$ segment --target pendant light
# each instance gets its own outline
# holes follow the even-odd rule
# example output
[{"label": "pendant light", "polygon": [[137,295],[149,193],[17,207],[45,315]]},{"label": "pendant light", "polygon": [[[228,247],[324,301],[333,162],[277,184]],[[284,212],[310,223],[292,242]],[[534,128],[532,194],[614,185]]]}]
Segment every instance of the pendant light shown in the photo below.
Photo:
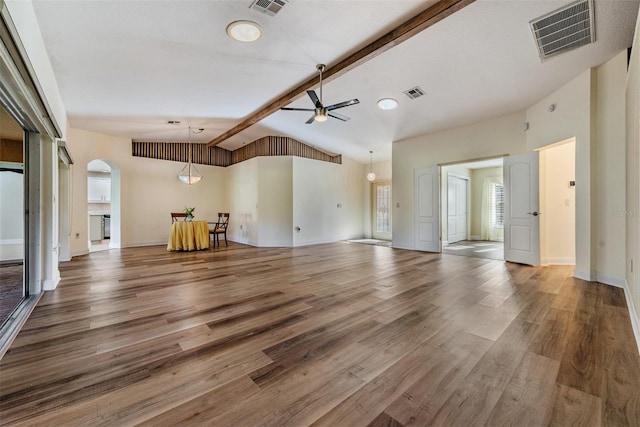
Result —
[{"label": "pendant light", "polygon": [[374,172],[373,174],[372,167],[372,151],[370,151],[370,158],[371,156],[370,165],[370,171],[367,175],[367,180],[371,182],[373,182],[376,178],[376,176]]},{"label": "pendant light", "polygon": [[185,184],[190,185],[197,184],[202,179],[202,175],[198,171],[192,163],[191,127],[189,127],[189,158],[188,162],[182,169],[178,175],[178,179]]}]

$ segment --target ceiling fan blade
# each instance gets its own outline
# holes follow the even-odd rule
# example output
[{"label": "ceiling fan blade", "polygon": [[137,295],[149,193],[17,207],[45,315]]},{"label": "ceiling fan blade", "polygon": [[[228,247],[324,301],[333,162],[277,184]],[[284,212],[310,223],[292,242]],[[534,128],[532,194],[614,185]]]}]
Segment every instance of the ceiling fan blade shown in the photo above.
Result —
[{"label": "ceiling fan blade", "polygon": [[309,97],[310,97],[316,108],[321,108],[322,106],[318,97],[315,91],[313,90],[307,90],[307,93]]},{"label": "ceiling fan blade", "polygon": [[333,112],[328,112],[327,115],[334,118],[338,119],[342,121],[346,121],[350,120],[350,118],[346,116]]},{"label": "ceiling fan blade", "polygon": [[348,101],[347,101],[331,105],[331,106],[326,107],[327,111],[335,110],[336,109],[345,107],[357,104],[359,104],[359,100],[357,99],[353,99]]},{"label": "ceiling fan blade", "polygon": [[304,123],[308,124],[312,124],[315,120],[315,114],[313,115]]},{"label": "ceiling fan blade", "polygon": [[302,108],[283,107],[282,107],[279,109],[283,110],[292,111],[315,111],[314,109]]}]

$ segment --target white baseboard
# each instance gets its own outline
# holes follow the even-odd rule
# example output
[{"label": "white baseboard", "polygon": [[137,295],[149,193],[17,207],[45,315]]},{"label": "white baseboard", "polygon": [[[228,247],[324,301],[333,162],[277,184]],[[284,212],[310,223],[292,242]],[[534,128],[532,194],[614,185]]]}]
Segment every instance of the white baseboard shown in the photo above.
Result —
[{"label": "white baseboard", "polygon": [[542,258],[541,260],[541,264],[544,265],[575,265],[575,258]]},{"label": "white baseboard", "polygon": [[471,241],[478,241],[483,240],[481,236],[473,236],[473,234],[470,238]]},{"label": "white baseboard", "polygon": [[89,252],[88,248],[84,248],[79,250],[71,251],[71,258],[75,257],[76,256],[80,256],[84,255],[89,254]]},{"label": "white baseboard", "polygon": [[168,241],[169,240],[159,240],[157,241],[140,242],[132,243],[121,244],[121,248],[142,247],[150,246],[154,246],[167,245]]},{"label": "white baseboard", "polygon": [[627,282],[625,279],[623,286],[624,291],[628,309],[631,321],[633,331],[638,349],[640,355],[640,317],[634,305],[630,290]]},{"label": "white baseboard", "polygon": [[444,247],[449,245],[449,244],[448,240],[446,240],[442,242],[442,246]]},{"label": "white baseboard", "polygon": [[626,279],[597,272],[593,273],[588,273],[576,270],[574,270],[574,277],[588,281],[602,283],[611,286],[621,288],[624,290],[629,315],[639,354],[640,354],[640,318],[634,305],[630,290]]}]

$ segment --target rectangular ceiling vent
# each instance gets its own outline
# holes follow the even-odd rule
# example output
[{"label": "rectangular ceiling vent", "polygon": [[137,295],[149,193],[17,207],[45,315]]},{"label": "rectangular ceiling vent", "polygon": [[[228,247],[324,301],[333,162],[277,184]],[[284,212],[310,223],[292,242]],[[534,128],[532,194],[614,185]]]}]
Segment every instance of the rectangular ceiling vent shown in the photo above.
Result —
[{"label": "rectangular ceiling vent", "polygon": [[581,46],[595,42],[595,31],[593,5],[593,0],[580,0],[530,22],[531,29],[539,51],[539,55],[541,60],[575,49]]},{"label": "rectangular ceiling vent", "polygon": [[258,11],[266,14],[270,16],[275,16],[290,0],[254,0],[250,7],[251,8]]},{"label": "rectangular ceiling vent", "polygon": [[410,89],[403,92],[405,95],[411,99],[415,99],[425,95],[425,93],[420,87],[416,86],[416,87]]}]

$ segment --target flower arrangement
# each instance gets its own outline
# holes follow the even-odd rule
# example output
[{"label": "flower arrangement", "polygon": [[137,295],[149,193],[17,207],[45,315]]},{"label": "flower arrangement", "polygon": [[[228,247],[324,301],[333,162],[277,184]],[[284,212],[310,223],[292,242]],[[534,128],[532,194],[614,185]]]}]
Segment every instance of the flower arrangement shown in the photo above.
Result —
[{"label": "flower arrangement", "polygon": [[185,206],[184,211],[186,215],[186,220],[191,221],[194,217],[194,215],[195,207],[190,207],[192,208],[186,207]]}]

